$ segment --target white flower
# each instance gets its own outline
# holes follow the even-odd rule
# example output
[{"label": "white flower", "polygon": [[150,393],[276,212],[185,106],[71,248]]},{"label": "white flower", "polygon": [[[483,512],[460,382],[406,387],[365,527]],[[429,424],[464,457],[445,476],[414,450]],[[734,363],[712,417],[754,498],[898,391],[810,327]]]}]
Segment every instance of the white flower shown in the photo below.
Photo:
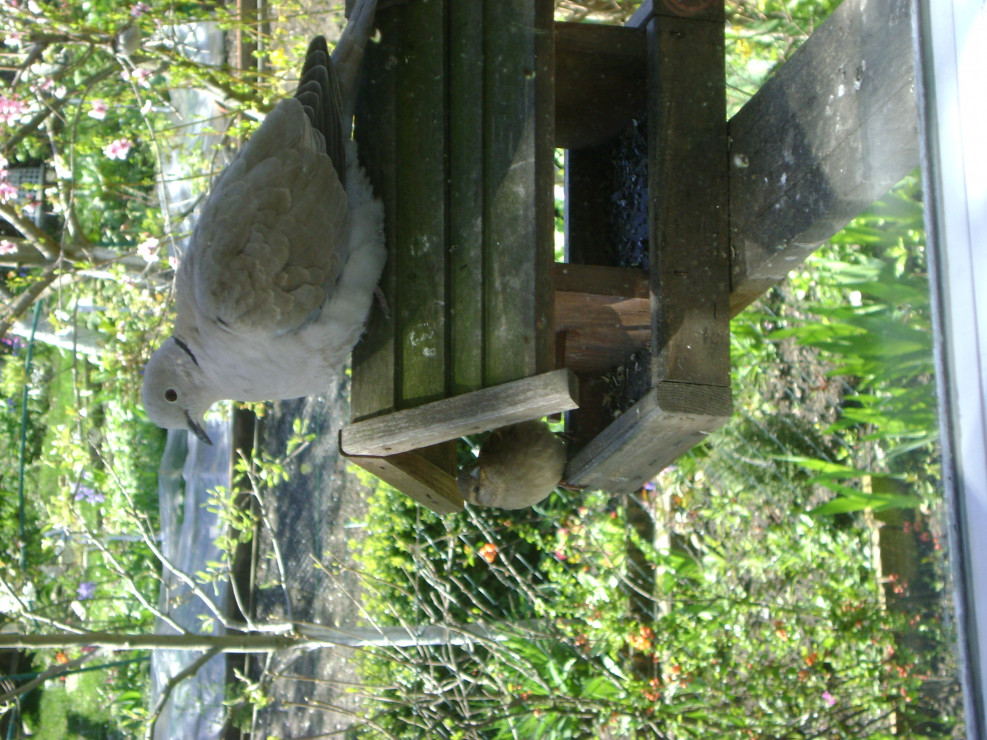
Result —
[{"label": "white flower", "polygon": [[108,112],[109,108],[108,104],[102,99],[92,100],[91,108],[88,112],[88,116],[97,120],[103,120]]},{"label": "white flower", "polygon": [[150,237],[139,244],[136,249],[137,254],[147,263],[154,263],[157,259],[157,251],[160,244],[160,240],[154,237]]},{"label": "white flower", "polygon": [[127,139],[118,139],[111,142],[103,148],[104,155],[111,159],[126,160],[132,147],[132,142]]}]

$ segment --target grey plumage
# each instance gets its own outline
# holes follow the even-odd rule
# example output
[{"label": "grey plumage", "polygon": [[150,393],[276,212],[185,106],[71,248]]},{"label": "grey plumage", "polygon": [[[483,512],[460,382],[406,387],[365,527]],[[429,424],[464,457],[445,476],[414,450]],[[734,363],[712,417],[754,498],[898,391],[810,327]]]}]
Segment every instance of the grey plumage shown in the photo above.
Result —
[{"label": "grey plumage", "polygon": [[358,67],[371,29],[376,0],[360,0],[332,56],[321,35],[310,44],[295,95],[278,104],[214,184],[176,278],[176,319],[174,337],[165,341],[145,368],[143,399],[149,418],[165,428],[186,428],[208,441],[201,429],[201,417],[213,402],[225,398],[247,401],[292,398],[322,392],[345,363],[362,330],[385,259],[382,210],[357,159],[356,144],[349,138]]}]

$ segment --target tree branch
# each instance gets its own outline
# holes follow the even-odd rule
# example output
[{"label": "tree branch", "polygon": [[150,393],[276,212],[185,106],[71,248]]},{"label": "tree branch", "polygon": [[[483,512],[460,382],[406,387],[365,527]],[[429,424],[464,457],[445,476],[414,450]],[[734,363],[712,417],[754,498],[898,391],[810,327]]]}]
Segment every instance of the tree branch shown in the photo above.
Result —
[{"label": "tree branch", "polygon": [[5,203],[0,203],[0,217],[9,223],[21,233],[42,255],[48,261],[53,262],[57,260],[60,254],[60,247],[53,237],[22,216],[16,209]]},{"label": "tree branch", "polygon": [[154,735],[154,728],[173,690],[185,680],[195,675],[201,667],[214,657],[220,654],[220,649],[216,646],[207,651],[193,662],[168,680],[161,693],[156,704],[149,713],[146,723],[144,736],[145,740],[151,740]]},{"label": "tree branch", "polygon": [[26,311],[43,292],[49,286],[59,277],[59,266],[57,262],[53,262],[46,267],[38,278],[15,298],[6,308],[3,316],[0,320],[0,338],[5,337],[13,323],[23,315]]}]

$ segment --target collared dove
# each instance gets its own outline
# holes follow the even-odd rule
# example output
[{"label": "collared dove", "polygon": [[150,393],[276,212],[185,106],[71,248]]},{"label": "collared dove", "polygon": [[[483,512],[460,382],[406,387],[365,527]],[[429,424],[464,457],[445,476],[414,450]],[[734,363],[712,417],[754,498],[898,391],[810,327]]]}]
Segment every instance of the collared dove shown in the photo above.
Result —
[{"label": "collared dove", "polygon": [[295,398],[324,391],[345,362],[363,330],[385,259],[382,204],[375,199],[350,135],[358,68],[373,25],[376,0],[359,0],[331,57],[321,35],[310,44],[296,93],[276,106],[213,185],[177,274],[175,333],[152,355],[144,371],[143,402],[149,417],[164,428],[186,428],[208,443],[201,421],[207,409],[219,399],[251,401]]},{"label": "collared dove", "polygon": [[565,444],[542,421],[532,420],[493,430],[482,445],[476,462],[463,468],[459,474],[458,481],[461,494],[466,501],[474,504],[505,509],[517,509],[533,506],[548,496],[561,481],[566,463]]}]

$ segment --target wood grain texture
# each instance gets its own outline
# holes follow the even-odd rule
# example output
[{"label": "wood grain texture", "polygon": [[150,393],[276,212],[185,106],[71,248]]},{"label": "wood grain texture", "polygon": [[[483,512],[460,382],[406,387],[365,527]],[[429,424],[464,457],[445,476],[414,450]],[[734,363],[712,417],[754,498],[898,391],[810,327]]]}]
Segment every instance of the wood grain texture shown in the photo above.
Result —
[{"label": "wood grain texture", "polygon": [[728,225],[728,160],[725,100],[723,5],[718,3],[720,17],[712,19],[655,16],[648,24],[649,58],[649,203],[652,316],[653,385],[668,380],[729,387],[729,302],[730,268]]},{"label": "wood grain texture", "polygon": [[556,81],[555,90],[555,145],[560,148],[579,149],[604,143],[624,129],[632,119],[642,117],[646,111],[646,37],[644,29],[583,23],[559,23],[555,24]]},{"label": "wood grain texture", "polygon": [[594,265],[557,263],[553,266],[555,290],[576,293],[649,299],[651,294],[648,271],[633,268],[614,267],[603,265]]},{"label": "wood grain texture", "polygon": [[556,331],[564,337],[559,343],[563,365],[579,374],[594,374],[601,373],[621,363],[631,354],[646,346],[651,337],[650,288],[648,273],[640,269],[578,264],[556,264],[554,315]]},{"label": "wood grain texture", "polygon": [[453,513],[464,509],[464,503],[459,493],[457,481],[450,473],[435,465],[420,454],[413,452],[406,452],[384,457],[345,455],[349,461],[370,472],[390,485],[438,514]]},{"label": "wood grain texture", "polygon": [[449,65],[449,169],[450,173],[449,188],[449,389],[451,396],[483,387],[483,241],[484,183],[480,171],[484,138],[483,91],[484,65],[483,42],[484,28],[482,3],[452,2],[449,8],[449,54],[455,63]]},{"label": "wood grain texture", "polygon": [[[399,19],[397,11],[378,11],[376,21],[381,33],[381,44],[368,44],[355,115],[354,137],[358,145],[360,160],[370,179],[376,197],[383,202],[385,209],[385,235],[388,257],[380,283],[380,288],[389,306],[396,304],[395,235],[395,216],[397,208],[397,191],[394,166],[396,142],[394,96],[396,76],[391,60],[396,53],[394,43],[398,35]],[[354,349],[352,358],[351,417],[358,420],[395,408],[395,327],[392,315],[388,317],[376,300],[370,313],[366,332]]]},{"label": "wood grain texture", "polygon": [[551,267],[554,249],[553,145],[554,141],[552,11],[552,0],[497,0],[484,3],[484,131],[483,162],[484,198],[483,293],[484,309],[484,385],[492,385],[533,375],[554,368],[554,333],[552,329]]},{"label": "wood grain texture", "polygon": [[575,376],[569,371],[563,369],[506,383],[348,425],[340,433],[340,447],[347,455],[393,455],[507,425],[572,409],[578,407],[578,394]]},{"label": "wood grain texture", "polygon": [[663,382],[649,391],[571,459],[566,469],[566,480],[570,485],[621,493],[633,492],[723,424],[730,416],[732,407],[730,388],[674,382]]},{"label": "wood grain texture", "polygon": [[734,315],[798,266],[817,247],[877,199],[919,164],[910,0],[845,0],[730,122],[731,150],[731,221],[733,253],[731,311]]},{"label": "wood grain texture", "polygon": [[397,84],[394,91],[397,131],[395,168],[398,203],[394,221],[395,239],[394,261],[397,279],[394,312],[396,326],[396,408],[407,408],[446,396],[446,313],[445,309],[447,236],[446,227],[446,38],[443,32],[445,3],[438,0],[401,5],[400,52],[396,57]]}]

